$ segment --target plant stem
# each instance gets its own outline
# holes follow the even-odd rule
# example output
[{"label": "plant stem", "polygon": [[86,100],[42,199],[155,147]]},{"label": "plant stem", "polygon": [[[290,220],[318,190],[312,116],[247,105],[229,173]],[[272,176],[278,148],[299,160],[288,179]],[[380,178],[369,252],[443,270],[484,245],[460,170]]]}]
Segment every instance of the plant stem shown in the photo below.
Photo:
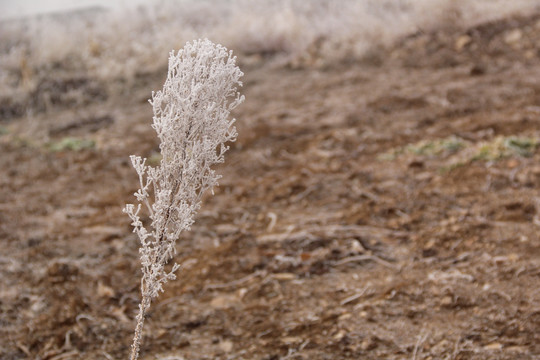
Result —
[{"label": "plant stem", "polygon": [[151,301],[150,296],[144,294],[144,290],[142,299],[141,303],[139,307],[139,312],[136,318],[137,322],[133,341],[131,354],[130,356],[130,360],[137,360],[139,355],[142,332],[146,311],[149,307]]}]

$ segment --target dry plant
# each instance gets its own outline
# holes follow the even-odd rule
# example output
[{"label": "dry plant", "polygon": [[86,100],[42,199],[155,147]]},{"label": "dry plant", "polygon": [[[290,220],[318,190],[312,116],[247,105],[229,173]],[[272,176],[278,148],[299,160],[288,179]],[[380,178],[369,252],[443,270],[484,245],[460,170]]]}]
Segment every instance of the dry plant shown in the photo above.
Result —
[{"label": "dry plant", "polygon": [[[162,90],[152,94],[151,102],[154,111],[153,126],[159,139],[162,158],[159,166],[153,167],[146,164],[146,159],[132,155],[131,161],[139,176],[140,189],[135,193],[139,205],[127,204],[124,210],[132,220],[132,225],[141,242],[140,255],[142,267],[141,291],[142,295],[131,353],[131,360],[138,358],[145,314],[150,306],[152,300],[163,291],[163,284],[175,278],[175,273],[179,266],[176,262],[169,271],[165,267],[176,253],[175,244],[182,230],[190,230],[194,216],[200,207],[203,193],[217,185],[219,177],[212,168],[213,164],[224,162],[224,154],[228,149],[227,142],[235,141],[237,134],[233,119],[229,119],[230,111],[240,104],[244,99],[236,89],[243,84],[239,80],[243,74],[236,64],[236,58],[222,46],[205,39],[188,43],[177,54],[170,52],[167,78]],[[140,214],[144,205],[151,221],[150,230],[141,222]]]}]

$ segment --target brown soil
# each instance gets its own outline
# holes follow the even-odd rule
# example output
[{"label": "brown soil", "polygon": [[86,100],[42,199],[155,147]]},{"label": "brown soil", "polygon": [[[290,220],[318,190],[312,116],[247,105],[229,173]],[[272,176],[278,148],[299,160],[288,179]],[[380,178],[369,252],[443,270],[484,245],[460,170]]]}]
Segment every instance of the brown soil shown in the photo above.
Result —
[{"label": "brown soil", "polygon": [[[179,240],[177,261],[183,266],[177,278],[153,304],[145,324],[141,358],[145,359],[540,359],[540,153],[533,144],[528,152],[487,157],[466,155],[499,137],[540,138],[540,15],[499,21],[464,30],[448,29],[409,36],[390,49],[376,49],[362,60],[330,65],[307,58],[294,60],[288,66],[244,65],[246,102],[237,111],[239,136],[220,171],[224,176],[213,197],[208,196],[193,228]],[[121,207],[132,201],[137,182],[128,155],[156,156],[157,142],[150,127],[151,110],[146,101],[151,89],[160,89],[163,76],[144,77],[124,93],[112,90],[104,97],[98,85],[89,87],[97,93],[93,101],[71,102],[70,97],[34,95],[40,110],[31,118],[11,118],[1,123],[4,134],[0,136],[0,238],[3,244],[0,259],[0,359],[127,359],[139,298],[138,242]],[[407,145],[446,139],[453,136],[467,142],[467,148],[436,151],[398,151]],[[76,82],[80,88],[93,82]]]}]

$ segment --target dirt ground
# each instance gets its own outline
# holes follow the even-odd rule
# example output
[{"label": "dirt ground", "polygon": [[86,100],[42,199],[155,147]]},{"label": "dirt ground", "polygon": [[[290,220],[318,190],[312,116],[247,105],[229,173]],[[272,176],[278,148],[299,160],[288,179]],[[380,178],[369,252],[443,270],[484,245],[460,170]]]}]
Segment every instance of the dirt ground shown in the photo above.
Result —
[{"label": "dirt ground", "polygon": [[[239,135],[220,171],[224,175],[213,197],[207,197],[192,229],[179,240],[177,260],[182,266],[176,281],[169,283],[164,294],[153,303],[145,325],[141,357],[149,359],[540,359],[540,153],[537,149],[540,136],[540,13],[526,17],[506,19],[466,29],[446,28],[430,33],[421,32],[402,39],[389,49],[374,49],[362,59],[330,64],[321,57],[316,43],[306,55],[278,65],[256,56],[238,59],[243,70],[246,101],[235,113]],[[59,68],[21,108],[32,110],[32,116],[15,116],[17,107],[3,101],[0,142],[0,242],[0,359],[127,359],[139,298],[138,241],[122,208],[133,201],[138,179],[127,158],[133,153],[156,159],[159,150],[151,124],[150,91],[162,88],[164,74],[139,74],[131,84],[103,84]]]}]

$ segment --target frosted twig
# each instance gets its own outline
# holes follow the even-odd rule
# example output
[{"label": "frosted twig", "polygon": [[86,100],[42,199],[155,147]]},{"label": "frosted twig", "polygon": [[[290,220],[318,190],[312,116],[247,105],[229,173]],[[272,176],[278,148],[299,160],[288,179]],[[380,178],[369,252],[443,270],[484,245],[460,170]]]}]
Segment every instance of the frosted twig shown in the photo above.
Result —
[{"label": "frosted twig", "polygon": [[[200,208],[203,194],[217,185],[220,177],[211,167],[224,161],[224,154],[229,148],[226,143],[236,140],[237,133],[234,125],[235,119],[229,119],[230,112],[245,99],[236,89],[243,84],[239,80],[243,74],[236,65],[236,58],[222,46],[205,39],[189,43],[177,53],[170,52],[168,74],[162,90],[153,93],[150,102],[154,113],[152,126],[160,141],[161,162],[156,168],[146,164],[146,159],[132,155],[131,162],[138,175],[140,188],[135,194],[138,204],[127,204],[124,210],[132,220],[133,231],[137,234],[141,243],[140,254],[142,269],[141,290],[142,298],[136,319],[137,323],[132,347],[131,360],[138,359],[144,318],[153,298],[158,296],[166,282],[174,279],[178,264],[173,264],[171,271],[164,269],[176,253],[176,241],[182,231],[190,229],[194,216]],[[148,230],[141,220],[141,203],[145,206],[151,221]]]}]

